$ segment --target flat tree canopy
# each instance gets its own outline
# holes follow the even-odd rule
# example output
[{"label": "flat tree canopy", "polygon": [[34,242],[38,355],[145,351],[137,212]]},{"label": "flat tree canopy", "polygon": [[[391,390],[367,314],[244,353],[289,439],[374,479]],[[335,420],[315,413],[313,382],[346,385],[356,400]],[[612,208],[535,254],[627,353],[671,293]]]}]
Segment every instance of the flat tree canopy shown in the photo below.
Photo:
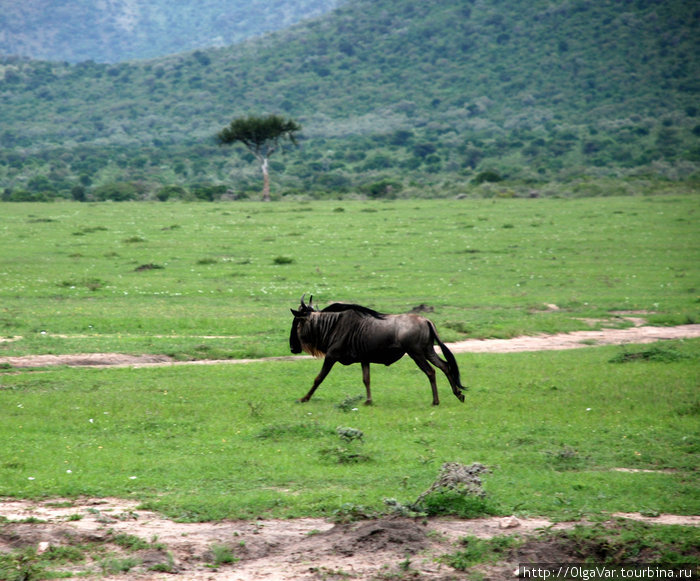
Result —
[{"label": "flat tree canopy", "polygon": [[292,120],[275,115],[269,115],[264,117],[250,116],[234,119],[229,126],[220,131],[217,135],[220,144],[225,145],[234,144],[240,142],[253,153],[260,163],[264,181],[262,197],[264,201],[270,201],[268,161],[270,156],[277,150],[284,139],[288,139],[292,143],[296,145],[295,133],[301,130],[301,126]]}]

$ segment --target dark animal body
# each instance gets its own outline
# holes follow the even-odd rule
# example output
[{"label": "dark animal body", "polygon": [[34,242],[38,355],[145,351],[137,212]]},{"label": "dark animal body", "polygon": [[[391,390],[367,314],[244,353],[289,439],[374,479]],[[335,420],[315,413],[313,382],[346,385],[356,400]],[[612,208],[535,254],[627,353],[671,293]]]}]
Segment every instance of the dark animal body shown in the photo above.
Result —
[{"label": "dark animal body", "polygon": [[[456,397],[463,402],[464,398],[458,367],[454,356],[439,338],[434,324],[426,318],[413,314],[382,314],[368,308],[352,304],[334,303],[320,311],[312,308],[312,298],[307,306],[302,296],[300,310],[291,310],[294,316],[290,336],[290,348],[293,353],[306,352],[316,357],[324,357],[323,365],[310,390],[300,401],[307,402],[336,362],[346,365],[360,363],[362,367],[363,381],[366,388],[366,404],[372,404],[370,385],[370,364],[374,363],[392,365],[407,353],[430,380],[434,405],[439,405],[435,371],[431,364],[441,370],[446,376]],[[439,345],[445,359],[441,359],[434,349],[435,342]]]}]

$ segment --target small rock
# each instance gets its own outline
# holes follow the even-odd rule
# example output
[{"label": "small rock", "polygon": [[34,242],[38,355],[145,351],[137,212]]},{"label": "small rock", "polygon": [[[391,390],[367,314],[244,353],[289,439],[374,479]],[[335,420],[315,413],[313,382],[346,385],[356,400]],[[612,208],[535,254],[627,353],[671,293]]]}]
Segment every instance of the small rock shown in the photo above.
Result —
[{"label": "small rock", "polygon": [[508,528],[514,528],[520,526],[519,520],[515,516],[510,516],[500,520],[499,527],[503,529]]},{"label": "small rock", "polygon": [[49,548],[50,547],[50,543],[46,541],[41,541],[43,542],[39,542],[37,549],[37,554],[42,554],[46,552]]}]

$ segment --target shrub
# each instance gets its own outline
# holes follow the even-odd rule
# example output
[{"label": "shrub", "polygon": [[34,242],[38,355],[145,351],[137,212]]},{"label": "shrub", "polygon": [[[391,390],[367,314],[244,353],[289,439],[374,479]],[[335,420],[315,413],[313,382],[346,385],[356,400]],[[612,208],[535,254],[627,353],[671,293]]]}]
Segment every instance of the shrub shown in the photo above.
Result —
[{"label": "shrub", "polygon": [[232,549],[225,545],[215,544],[210,547],[213,560],[213,565],[217,567],[224,564],[232,564],[240,560],[233,554]]},{"label": "shrub", "polygon": [[141,560],[134,557],[128,557],[124,558],[110,558],[103,560],[100,564],[101,569],[105,575],[115,575],[128,572],[133,568],[141,564]]},{"label": "shrub", "polygon": [[116,182],[97,187],[93,192],[94,198],[99,201],[105,201],[109,200],[117,202],[135,200],[139,198],[139,191],[134,184],[127,182]]},{"label": "shrub", "polygon": [[279,265],[283,265],[292,264],[294,261],[294,259],[290,257],[282,256],[278,256],[273,259],[274,264]]},{"label": "shrub", "polygon": [[480,463],[474,463],[469,466],[454,462],[443,463],[437,479],[427,490],[420,495],[410,508],[431,515],[454,515],[464,518],[470,518],[497,513],[482,488],[479,474],[490,471]]},{"label": "shrub", "polygon": [[494,183],[499,182],[503,180],[502,176],[495,170],[485,170],[480,172],[473,178],[472,183],[478,185],[484,183]]},{"label": "shrub", "polygon": [[187,197],[187,191],[183,187],[174,185],[167,186],[163,186],[156,192],[155,197],[160,201],[166,201],[172,198],[181,199]]},{"label": "shrub", "polygon": [[347,413],[355,409],[358,403],[363,399],[364,395],[359,395],[355,396],[347,396],[339,403],[334,406],[342,411]]},{"label": "shrub", "polygon": [[468,519],[497,514],[495,507],[485,498],[480,497],[453,490],[446,490],[428,494],[422,501],[420,506],[421,510],[429,516],[450,515]]},{"label": "shrub", "polygon": [[362,188],[371,198],[384,198],[391,199],[395,197],[397,193],[401,191],[403,187],[401,183],[394,181],[385,179],[371,184]]},{"label": "shrub", "polygon": [[224,185],[201,185],[192,187],[192,192],[197,200],[212,201],[220,199],[227,191],[227,187]]},{"label": "shrub", "polygon": [[345,524],[355,522],[361,520],[366,520],[376,518],[379,516],[376,512],[363,506],[352,503],[345,503],[339,508],[333,511],[332,519],[335,524]]},{"label": "shrub", "polygon": [[680,360],[687,359],[689,356],[671,347],[654,346],[648,349],[640,351],[631,351],[626,349],[608,361],[612,363],[625,363],[637,361],[672,362],[675,362]]},{"label": "shrub", "polygon": [[463,548],[454,554],[444,556],[442,560],[455,569],[463,571],[472,566],[480,563],[489,562],[500,560],[514,548],[522,544],[522,540],[508,536],[497,536],[490,539],[483,539],[473,536],[467,536],[460,540]]},{"label": "shrub", "polygon": [[339,464],[353,464],[367,462],[371,460],[370,456],[359,451],[352,445],[346,446],[333,446],[325,448],[320,451],[321,457],[325,460]]}]

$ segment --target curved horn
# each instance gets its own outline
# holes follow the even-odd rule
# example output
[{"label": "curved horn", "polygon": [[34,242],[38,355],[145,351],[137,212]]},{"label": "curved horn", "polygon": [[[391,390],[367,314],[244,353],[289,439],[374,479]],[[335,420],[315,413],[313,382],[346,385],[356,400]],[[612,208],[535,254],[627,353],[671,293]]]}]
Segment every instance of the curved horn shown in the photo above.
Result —
[{"label": "curved horn", "polygon": [[306,306],[304,302],[305,293],[304,293],[301,298],[300,303],[302,308],[306,308]]},{"label": "curved horn", "polygon": [[312,307],[313,295],[310,295],[309,305],[308,306],[310,309],[314,307]]}]

